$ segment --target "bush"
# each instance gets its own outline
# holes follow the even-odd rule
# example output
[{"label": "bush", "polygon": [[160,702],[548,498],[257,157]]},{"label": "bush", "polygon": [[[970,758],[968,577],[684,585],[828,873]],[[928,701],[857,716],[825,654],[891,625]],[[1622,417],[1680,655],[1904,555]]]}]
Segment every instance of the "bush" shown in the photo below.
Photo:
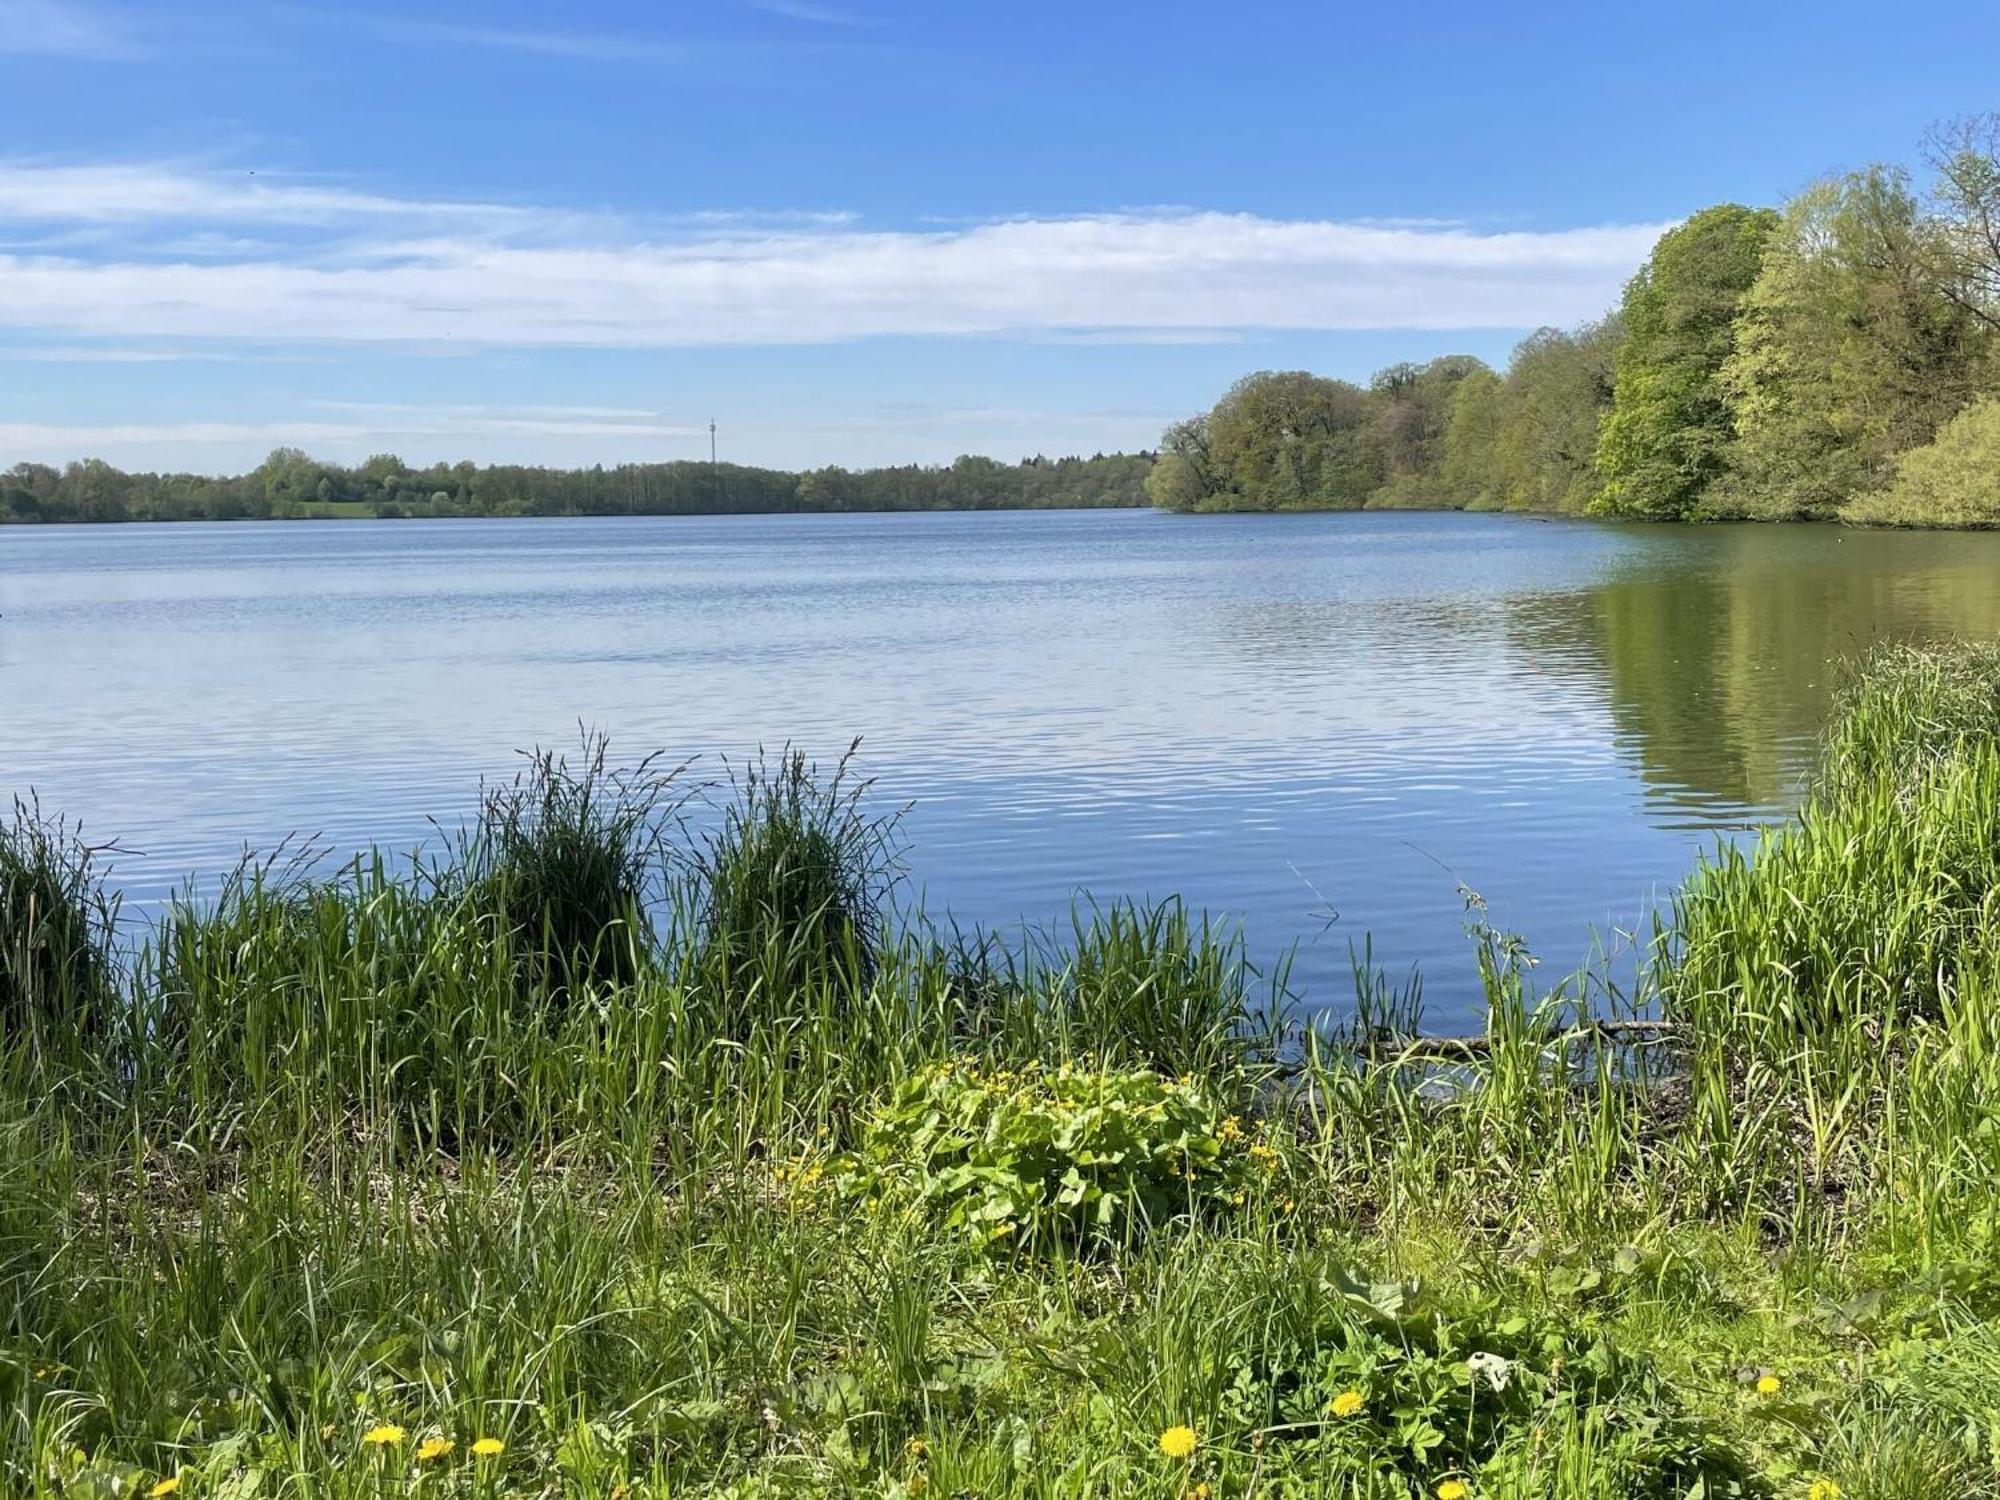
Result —
[{"label": "bush", "polygon": [[1051,1071],[1031,1063],[1022,1071],[983,1072],[971,1064],[949,1061],[906,1080],[864,1123],[858,1151],[844,1174],[845,1187],[856,1196],[906,1205],[978,1244],[1047,1247],[1059,1241],[1129,1241],[1172,1219],[1240,1203],[1254,1179],[1277,1168],[1279,1154],[1199,1084],[1172,1081],[1146,1070],[1102,1072],[1064,1065]]},{"label": "bush", "polygon": [[48,1026],[87,1036],[106,1021],[106,1000],[112,981],[111,949],[117,904],[104,890],[97,861],[111,846],[88,846],[76,826],[44,814],[38,802],[15,799],[11,817],[0,818],[0,1026],[8,1037]]},{"label": "bush", "polygon": [[2000,527],[2000,395],[1976,400],[1940,428],[1932,441],[1897,458],[1894,476],[1886,487],[1843,507],[1841,519],[1860,524],[1937,527]]},{"label": "bush", "polygon": [[761,755],[733,779],[735,796],[695,859],[700,906],[696,969],[705,987],[732,1008],[723,1029],[738,1035],[751,1017],[745,1011],[759,1002],[777,1011],[793,1006],[797,990],[832,977],[857,990],[872,983],[887,928],[888,903],[901,872],[895,814],[871,818],[861,807],[871,783],[852,779],[850,769],[857,740],[825,780],[800,751],[786,750],[773,769]]}]

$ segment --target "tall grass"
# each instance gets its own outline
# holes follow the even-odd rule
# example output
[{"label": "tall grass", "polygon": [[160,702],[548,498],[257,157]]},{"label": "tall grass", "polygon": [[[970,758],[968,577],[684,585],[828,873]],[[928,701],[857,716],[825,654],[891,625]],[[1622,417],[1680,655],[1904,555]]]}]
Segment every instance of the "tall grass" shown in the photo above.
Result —
[{"label": "tall grass", "polygon": [[0,1030],[10,1037],[25,1035],[60,1042],[71,1037],[97,1038],[112,1019],[112,942],[116,927],[116,901],[103,884],[101,859],[109,847],[88,845],[75,825],[44,813],[38,802],[15,798],[10,815],[0,814]]},{"label": "tall grass", "polygon": [[691,957],[699,983],[712,988],[724,1007],[723,1025],[734,1033],[746,1026],[758,1010],[784,1012],[798,989],[836,977],[847,992],[864,993],[875,978],[888,931],[889,903],[901,871],[895,815],[872,815],[864,805],[870,785],[852,775],[856,742],[825,777],[799,750],[787,749],[773,763],[763,755],[732,771],[731,792],[718,829],[702,840],[693,857],[698,902],[698,938]]},{"label": "tall grass", "polygon": [[[2000,813],[2000,656],[1886,657],[1859,680],[1799,819],[1751,848],[1704,861],[1673,906],[1638,994],[1588,980],[1541,985],[1525,945],[1472,916],[1489,1024],[1450,1044],[1416,1034],[1420,985],[1392,986],[1362,951],[1352,1025],[1302,1025],[1281,964],[1260,974],[1236,934],[1177,904],[1082,906],[1060,937],[941,936],[894,904],[902,846],[845,761],[823,773],[793,754],[739,772],[705,826],[667,772],[537,756],[445,860],[249,861],[214,896],[174,901],[129,964],[117,964],[75,840],[15,830],[0,847],[71,895],[93,945],[73,971],[126,1026],[119,1045],[48,1046],[51,1011],[0,1039],[0,1482],[26,1496],[142,1493],[179,1469],[191,1494],[1065,1494],[1409,1496],[1464,1482],[1474,1495],[1864,1495],[2000,1495],[1990,1411],[2000,1364],[2000,940],[1993,908]],[[1148,1151],[1243,1151],[1218,1198],[1116,1246],[968,1241],[906,1203],[855,1192],[846,1162],[906,1078],[977,1076],[983,1113],[1058,1065],[1174,1074],[1227,1126]],[[1037,1152],[1106,1149],[1143,1111],[1037,1137]],[[939,1195],[1010,1192],[1007,1141],[952,1155],[993,1176]],[[1076,1182],[1116,1182],[1116,1161],[1078,1158]],[[1195,1452],[1164,1453],[1160,1434],[1185,1424]]]},{"label": "tall grass", "polygon": [[611,765],[607,739],[586,733],[578,761],[545,749],[530,754],[528,766],[510,782],[485,788],[477,821],[438,882],[445,897],[467,900],[518,956],[524,985],[566,994],[578,986],[627,984],[639,973],[653,938],[648,906],[664,897],[675,850],[676,818],[694,792],[681,786],[685,767],[662,768],[656,755],[627,768]]}]

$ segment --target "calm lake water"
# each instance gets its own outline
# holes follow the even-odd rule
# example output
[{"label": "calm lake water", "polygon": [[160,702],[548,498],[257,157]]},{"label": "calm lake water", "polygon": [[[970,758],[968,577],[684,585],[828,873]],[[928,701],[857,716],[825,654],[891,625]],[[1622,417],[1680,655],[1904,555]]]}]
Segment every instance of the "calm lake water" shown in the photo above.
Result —
[{"label": "calm lake water", "polygon": [[1349,946],[1368,934],[1391,971],[1423,966],[1430,1025],[1466,1022],[1475,1000],[1458,881],[1560,972],[1641,916],[1705,845],[1785,814],[1824,718],[1837,660],[1884,638],[2000,635],[2000,536],[1849,533],[1831,528],[1665,528],[1442,514],[1173,517],[1136,511],[855,516],[151,526],[0,529],[0,793],[29,791],[128,846],[117,877],[140,910],[187,877],[214,879],[244,849],[310,831],[337,848],[414,845],[468,810],[481,775],[510,774],[518,747],[575,744],[578,721],[605,729],[617,750],[717,757],[790,740],[829,758],[857,734],[884,806],[908,800],[909,872],[929,908],[968,923],[1049,926],[1080,894],[1168,896],[1241,917],[1261,958],[1297,943],[1293,985],[1323,1005],[1346,1002]]}]

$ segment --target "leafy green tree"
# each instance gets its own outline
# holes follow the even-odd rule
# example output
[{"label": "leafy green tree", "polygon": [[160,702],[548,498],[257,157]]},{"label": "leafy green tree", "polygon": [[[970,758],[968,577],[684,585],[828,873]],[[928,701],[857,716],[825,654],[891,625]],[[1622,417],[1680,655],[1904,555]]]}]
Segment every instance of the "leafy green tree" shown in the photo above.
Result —
[{"label": "leafy green tree", "polygon": [[1788,205],[1735,327],[1735,348],[1720,371],[1737,436],[1728,479],[1709,506],[1713,510],[1770,518],[1828,515],[1851,496],[1884,482],[1892,455],[1928,441],[1939,425],[1971,398],[1987,341],[1978,321],[1936,283],[1933,233],[1903,171],[1875,167],[1817,184]]},{"label": "leafy green tree", "polygon": [[313,496],[322,474],[321,466],[302,450],[295,447],[279,447],[270,453],[255,473],[265,496],[273,505],[294,503]]},{"label": "leafy green tree", "polygon": [[1232,500],[1244,509],[1359,508],[1379,482],[1380,466],[1369,438],[1369,403],[1364,391],[1350,383],[1299,372],[1261,372],[1238,381],[1209,414],[1208,425],[1212,456]]},{"label": "leafy green tree", "polygon": [[1451,393],[1434,487],[1440,501],[1453,509],[1500,509],[1504,500],[1498,461],[1498,437],[1507,400],[1507,381],[1489,369],[1481,368],[1460,379]]},{"label": "leafy green tree", "polygon": [[1650,519],[1679,519],[1692,513],[1725,465],[1733,433],[1732,415],[1719,373],[1733,350],[1733,327],[1744,298],[1759,273],[1764,250],[1779,221],[1774,212],[1727,204],[1705,209],[1662,237],[1646,264],[1628,284],[1621,307],[1626,336],[1616,359],[1614,401],[1604,421],[1596,461],[1603,484],[1591,507],[1603,513]]},{"label": "leafy green tree", "polygon": [[1454,395],[1461,383],[1478,373],[1491,374],[1483,362],[1472,356],[1450,354],[1421,365],[1399,364],[1381,371],[1372,379],[1369,395],[1371,410],[1370,434],[1382,467],[1382,484],[1368,499],[1373,507],[1434,507],[1445,503],[1439,472],[1444,454]]},{"label": "leafy green tree", "polygon": [[1155,505],[1172,511],[1190,511],[1205,508],[1223,491],[1222,477],[1213,457],[1206,413],[1170,425],[1163,433],[1158,456],[1146,480],[1146,493]]},{"label": "leafy green tree", "polygon": [[1623,339],[1623,321],[1615,314],[1571,331],[1549,328],[1537,330],[1515,348],[1508,370],[1495,443],[1495,465],[1502,503],[1508,509],[1574,514],[1583,511],[1597,487],[1596,458],[1600,429],[1614,394],[1614,361]]}]

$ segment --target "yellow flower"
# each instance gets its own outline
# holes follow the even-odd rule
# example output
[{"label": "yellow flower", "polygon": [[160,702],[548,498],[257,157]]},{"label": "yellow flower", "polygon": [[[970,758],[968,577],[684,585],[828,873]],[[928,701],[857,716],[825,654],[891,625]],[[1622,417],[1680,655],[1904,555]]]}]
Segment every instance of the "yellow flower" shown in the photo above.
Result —
[{"label": "yellow flower", "polygon": [[484,1458],[500,1456],[505,1450],[505,1442],[493,1437],[481,1437],[472,1443],[470,1451],[477,1457]]},{"label": "yellow flower", "polygon": [[910,1495],[921,1495],[927,1492],[929,1484],[927,1477],[921,1473],[915,1473],[905,1483],[905,1492]]},{"label": "yellow flower", "polygon": [[1358,1390],[1348,1389],[1341,1392],[1331,1400],[1330,1409],[1333,1415],[1340,1418],[1352,1417],[1362,1412],[1365,1407],[1365,1398]]},{"label": "yellow flower", "polygon": [[1177,1425],[1164,1430],[1159,1437],[1160,1450],[1172,1459],[1186,1459],[1192,1456],[1198,1444],[1197,1434],[1190,1426]]},{"label": "yellow flower", "polygon": [[1813,1482],[1808,1491],[1808,1500],[1840,1500],[1842,1493],[1841,1487],[1831,1479],[1822,1478]]},{"label": "yellow flower", "polygon": [[1756,1379],[1755,1388],[1759,1394],[1768,1395],[1775,1394],[1781,1387],[1782,1382],[1776,1375],[1766,1374]]},{"label": "yellow flower", "polygon": [[1435,1492],[1438,1500],[1465,1500],[1470,1493],[1469,1487],[1462,1481],[1455,1479],[1447,1479],[1437,1486]]},{"label": "yellow flower", "polygon": [[1211,1490],[1209,1485],[1205,1482],[1200,1482],[1189,1489],[1187,1493],[1188,1500],[1210,1500]]},{"label": "yellow flower", "polygon": [[181,1478],[177,1475],[162,1478],[147,1491],[152,1500],[160,1500],[164,1497],[176,1494],[181,1486]]},{"label": "yellow flower", "polygon": [[416,1450],[416,1457],[421,1463],[443,1458],[454,1452],[455,1442],[447,1437],[435,1436],[423,1441]]},{"label": "yellow flower", "polygon": [[923,1462],[928,1452],[926,1441],[921,1437],[912,1437],[906,1442],[904,1450],[906,1457],[917,1462]]},{"label": "yellow flower", "polygon": [[365,1445],[382,1446],[398,1446],[404,1441],[405,1431],[400,1425],[384,1424],[371,1429],[364,1434],[361,1440]]}]

